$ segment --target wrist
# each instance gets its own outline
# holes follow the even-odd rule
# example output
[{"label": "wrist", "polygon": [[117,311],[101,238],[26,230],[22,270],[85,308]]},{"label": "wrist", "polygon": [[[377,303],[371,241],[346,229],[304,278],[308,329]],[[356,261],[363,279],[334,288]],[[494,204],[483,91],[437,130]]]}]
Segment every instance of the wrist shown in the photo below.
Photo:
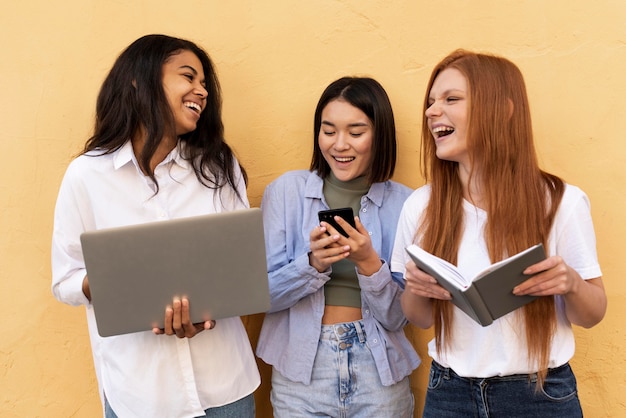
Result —
[{"label": "wrist", "polygon": [[312,255],[312,251],[308,253],[309,265],[315,269],[320,273],[324,272],[324,271],[328,268],[323,266],[318,263],[316,258]]},{"label": "wrist", "polygon": [[88,282],[88,278],[86,275],[82,283],[82,291],[83,293],[89,301],[91,301],[91,297],[90,290]]},{"label": "wrist", "polygon": [[357,264],[357,270],[359,274],[366,276],[371,276],[380,270],[383,264],[382,260],[377,257]]}]

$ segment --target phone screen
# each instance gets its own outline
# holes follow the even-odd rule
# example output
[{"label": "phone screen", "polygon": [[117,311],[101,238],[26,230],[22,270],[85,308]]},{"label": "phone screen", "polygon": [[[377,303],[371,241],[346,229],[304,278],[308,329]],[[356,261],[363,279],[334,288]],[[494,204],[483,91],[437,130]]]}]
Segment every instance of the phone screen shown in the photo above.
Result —
[{"label": "phone screen", "polygon": [[328,223],[334,227],[339,233],[347,237],[349,235],[338,224],[334,219],[335,216],[339,216],[348,222],[352,227],[356,228],[354,220],[354,216],[352,208],[348,207],[346,208],[342,208],[326,210],[318,212],[319,221],[322,222],[323,221]]}]

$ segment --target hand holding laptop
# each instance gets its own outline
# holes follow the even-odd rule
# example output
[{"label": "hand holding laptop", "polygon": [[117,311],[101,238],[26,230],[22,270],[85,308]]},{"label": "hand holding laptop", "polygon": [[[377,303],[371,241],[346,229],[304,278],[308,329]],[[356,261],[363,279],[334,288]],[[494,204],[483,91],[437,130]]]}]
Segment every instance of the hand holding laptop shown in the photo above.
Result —
[{"label": "hand holding laptop", "polygon": [[[171,305],[166,307],[164,323],[165,328],[154,327],[152,330],[154,334],[159,335],[163,334],[170,335],[175,335],[180,338],[190,338],[204,330],[209,330],[214,328],[216,324],[216,320],[210,320],[199,323],[192,323],[190,319],[189,308],[189,301],[186,297],[180,298],[175,297]],[[91,301],[91,294],[88,282],[88,278],[86,275],[83,281],[83,291],[86,297]]]},{"label": "hand holding laptop", "polygon": [[215,327],[217,321],[211,320],[193,324],[190,318],[189,301],[186,297],[179,298],[175,296],[171,304],[167,306],[165,312],[164,328],[162,329],[157,327],[153,328],[153,332],[158,335],[164,334],[169,335],[175,335],[179,338],[191,338],[203,330],[209,330]]},{"label": "hand holding laptop", "polygon": [[[193,335],[211,325],[211,320],[254,314],[267,311],[270,305],[262,214],[260,208],[253,208],[88,231],[80,235],[88,277],[88,286],[97,323],[98,333],[103,337],[151,330],[157,334],[185,336]],[[183,305],[184,295],[191,298]]]}]

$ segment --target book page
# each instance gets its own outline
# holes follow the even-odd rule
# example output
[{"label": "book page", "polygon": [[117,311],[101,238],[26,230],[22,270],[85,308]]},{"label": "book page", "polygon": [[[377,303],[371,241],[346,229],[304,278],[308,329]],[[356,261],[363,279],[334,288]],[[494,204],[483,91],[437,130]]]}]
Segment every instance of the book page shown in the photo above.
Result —
[{"label": "book page", "polygon": [[463,290],[469,287],[471,281],[462,276],[457,267],[447,261],[427,252],[418,246],[413,244],[405,249],[426,266],[420,266],[420,263],[415,262],[421,269],[432,275],[428,270],[428,267],[444,278],[456,287]]}]

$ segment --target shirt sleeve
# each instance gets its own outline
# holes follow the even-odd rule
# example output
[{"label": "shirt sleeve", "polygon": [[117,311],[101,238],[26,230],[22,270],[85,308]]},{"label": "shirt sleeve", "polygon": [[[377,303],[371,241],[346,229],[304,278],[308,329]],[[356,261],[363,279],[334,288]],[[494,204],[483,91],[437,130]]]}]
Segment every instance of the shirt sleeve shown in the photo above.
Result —
[{"label": "shirt sleeve", "polygon": [[392,254],[390,267],[393,274],[401,276],[404,282],[405,266],[409,259],[405,251],[406,247],[414,242],[418,224],[418,220],[421,212],[419,201],[424,192],[423,188],[415,191],[404,203],[398,222]]},{"label": "shirt sleeve", "polygon": [[400,300],[403,289],[392,277],[388,263],[384,259],[381,268],[371,276],[364,276],[357,273],[363,298],[366,304],[366,309],[370,310],[371,315],[386,329],[392,331],[397,331],[403,328],[407,322],[402,310]]},{"label": "shirt sleeve", "polygon": [[52,291],[56,299],[64,303],[75,306],[82,305],[89,305],[89,301],[82,291],[82,285],[86,272],[79,235],[85,231],[82,206],[86,205],[85,196],[81,194],[71,164],[63,179],[57,199],[54,215],[54,222],[51,252],[52,274]]},{"label": "shirt sleeve", "polygon": [[551,247],[552,253],[561,256],[567,264],[579,273],[584,280],[601,277],[602,274],[598,260],[596,246],[596,238],[592,219],[589,199],[583,191],[573,185],[567,185],[567,189],[559,208],[553,228],[553,237],[554,241]]},{"label": "shirt sleeve", "polygon": [[267,264],[271,304],[270,313],[290,308],[303,298],[316,292],[330,279],[330,270],[320,273],[309,264],[308,248],[310,244],[303,239],[300,232],[301,224],[296,205],[300,203],[293,200],[301,198],[296,195],[291,197],[282,183],[274,182],[266,187],[262,201],[261,208],[263,212],[267,258]]}]

